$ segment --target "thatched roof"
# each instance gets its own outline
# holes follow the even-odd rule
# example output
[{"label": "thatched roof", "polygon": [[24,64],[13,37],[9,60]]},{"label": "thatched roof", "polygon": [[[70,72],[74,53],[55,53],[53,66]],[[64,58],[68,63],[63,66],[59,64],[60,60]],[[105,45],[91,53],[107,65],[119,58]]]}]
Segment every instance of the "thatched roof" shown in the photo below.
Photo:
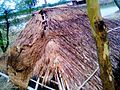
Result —
[{"label": "thatched roof", "polygon": [[[89,21],[87,16],[85,12],[79,9],[81,8],[77,7],[57,7],[55,8],[50,8],[44,9],[33,14],[33,16],[28,23],[23,31],[22,31],[10,50],[10,54],[8,60],[8,70],[13,82],[14,82],[24,87],[26,87],[26,86],[30,76],[31,77],[35,75],[38,76],[44,76],[44,82],[49,81],[53,76],[55,77],[57,82],[61,77],[65,86],[71,90],[77,90],[79,86],[81,86],[87,79],[91,77],[91,78],[83,87],[84,90],[95,90],[102,89],[101,81],[99,75],[99,71],[98,69],[96,73],[94,72],[98,67],[97,61],[98,63],[96,45],[91,33]],[[115,55],[119,56],[119,45],[118,41],[120,41],[119,35],[120,31],[117,31],[117,33],[112,32],[109,32],[110,46],[111,54],[111,58],[114,58]],[[111,26],[109,25],[113,22],[111,22],[107,20],[106,19],[107,25]],[[116,27],[118,24],[113,23],[111,27]],[[90,76],[94,73],[93,72],[95,73],[93,77]],[[118,39],[115,39],[117,35]]]}]

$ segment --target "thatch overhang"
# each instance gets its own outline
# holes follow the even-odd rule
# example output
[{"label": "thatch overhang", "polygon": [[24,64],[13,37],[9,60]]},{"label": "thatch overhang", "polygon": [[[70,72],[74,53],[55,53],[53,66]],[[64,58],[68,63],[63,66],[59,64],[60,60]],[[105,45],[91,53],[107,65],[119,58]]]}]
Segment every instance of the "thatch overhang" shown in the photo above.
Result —
[{"label": "thatch overhang", "polygon": [[[31,77],[34,76],[44,76],[44,82],[46,82],[55,77],[57,82],[60,78],[61,78],[65,86],[71,90],[77,90],[89,77],[90,79],[82,88],[85,90],[95,90],[102,89],[101,81],[99,75],[99,70],[96,70],[98,71],[94,73],[94,72],[98,67],[97,61],[98,62],[96,45],[93,37],[91,31],[90,24],[88,19],[87,14],[78,7],[57,7],[55,8],[47,8],[40,11],[34,13],[32,18],[29,21],[25,28],[20,34],[9,51],[9,55],[7,64],[8,66],[8,71],[12,81],[18,85],[22,86],[23,87],[27,87],[28,82]],[[114,66],[116,62],[118,62],[116,58],[120,56],[120,48],[119,50],[120,44],[120,36],[119,38],[120,30],[116,31],[111,31],[107,34],[109,34],[110,48],[110,57]],[[119,25],[109,20],[105,20],[105,21],[109,27],[109,28],[113,28]]]}]

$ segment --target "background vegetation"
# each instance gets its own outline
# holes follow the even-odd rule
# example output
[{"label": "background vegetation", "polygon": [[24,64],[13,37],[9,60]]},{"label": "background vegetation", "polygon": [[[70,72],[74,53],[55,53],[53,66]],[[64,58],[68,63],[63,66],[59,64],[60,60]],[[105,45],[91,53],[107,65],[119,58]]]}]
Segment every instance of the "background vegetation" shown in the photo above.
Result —
[{"label": "background vegetation", "polygon": [[[38,1],[36,0],[3,0],[2,2],[1,0],[0,7],[0,51],[5,52],[9,46],[10,45],[11,45],[14,40],[17,36],[17,32],[21,32],[19,31],[22,30],[24,27],[27,21],[30,19],[32,11],[33,12],[39,10],[47,6],[51,7],[54,6],[62,4],[69,2],[70,1],[65,0],[61,0],[56,3],[52,4],[46,2],[48,1],[44,0],[44,4],[38,5]],[[8,4],[11,3],[11,5]]]}]

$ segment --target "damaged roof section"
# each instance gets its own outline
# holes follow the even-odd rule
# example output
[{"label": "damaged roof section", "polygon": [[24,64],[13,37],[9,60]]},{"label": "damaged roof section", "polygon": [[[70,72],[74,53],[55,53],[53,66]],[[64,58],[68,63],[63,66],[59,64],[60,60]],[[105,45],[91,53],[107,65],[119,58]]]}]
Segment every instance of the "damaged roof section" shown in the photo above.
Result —
[{"label": "damaged roof section", "polygon": [[[50,81],[54,76],[55,80],[59,83],[59,88],[62,88],[67,87],[68,90],[76,90],[82,88],[86,90],[95,90],[102,89],[101,81],[99,75],[98,70],[98,66],[97,62],[98,62],[96,45],[91,33],[89,21],[87,16],[85,12],[83,11],[78,7],[58,7],[54,8],[50,8],[44,9],[35,13],[28,23],[25,28],[20,34],[15,42],[9,52],[8,65],[8,69],[9,75],[10,75],[13,82],[18,85],[21,85],[21,87],[27,87],[29,80],[32,76],[44,77],[43,79],[43,83]],[[90,81],[86,80],[90,79]],[[80,86],[83,85],[82,87]]]}]

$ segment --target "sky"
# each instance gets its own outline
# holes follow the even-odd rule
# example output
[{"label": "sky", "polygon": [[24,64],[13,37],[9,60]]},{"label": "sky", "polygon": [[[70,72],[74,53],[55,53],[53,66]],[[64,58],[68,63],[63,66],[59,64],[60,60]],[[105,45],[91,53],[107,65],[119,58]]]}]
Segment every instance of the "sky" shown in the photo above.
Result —
[{"label": "sky", "polygon": [[[105,16],[115,12],[115,11],[119,10],[116,6],[114,7],[109,8],[101,9],[101,12],[102,16]],[[8,8],[15,9],[15,2],[14,4],[13,0],[9,0],[12,2],[10,2],[6,0],[5,6]],[[35,6],[42,6],[40,5],[45,4],[44,1],[44,0],[37,0],[38,2],[39,3]],[[47,3],[52,3],[50,4],[56,3],[61,0],[47,0]],[[0,0],[0,4],[3,4],[1,3],[5,0]],[[110,13],[106,13],[107,11],[112,11]],[[105,13],[104,13],[104,12],[105,12]]]},{"label": "sky", "polygon": [[[61,0],[46,0],[48,4],[49,3],[55,3]],[[44,0],[37,0],[40,2],[44,2]]]},{"label": "sky", "polygon": [[[14,4],[13,0],[10,0],[10,2],[8,1],[7,0],[5,4],[6,8],[15,9],[15,2]],[[4,0],[0,0],[0,4],[2,4]]]},{"label": "sky", "polygon": [[[57,2],[61,0],[45,0],[48,2],[46,3],[51,3],[52,4]],[[40,5],[44,4],[44,0],[36,0],[38,1],[38,5]]]},{"label": "sky", "polygon": [[[15,2],[14,4],[13,0],[9,0],[12,2],[10,2],[6,0],[5,6],[7,6],[7,8],[15,9]],[[45,4],[44,1],[44,0],[37,0],[38,2],[37,6],[42,6],[40,5]],[[52,4],[58,2],[60,0],[46,0],[48,2],[46,3],[51,3]],[[5,0],[0,0],[0,4],[3,4],[1,3]]]}]

